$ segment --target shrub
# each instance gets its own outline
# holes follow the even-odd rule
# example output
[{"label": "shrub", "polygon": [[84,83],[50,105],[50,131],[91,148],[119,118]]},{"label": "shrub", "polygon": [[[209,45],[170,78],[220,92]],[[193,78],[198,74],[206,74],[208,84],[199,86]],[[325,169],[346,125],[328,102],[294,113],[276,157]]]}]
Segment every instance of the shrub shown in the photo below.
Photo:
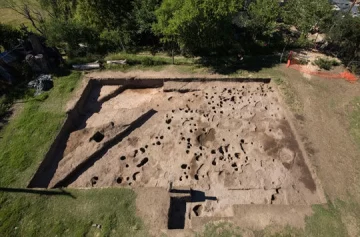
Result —
[{"label": "shrub", "polygon": [[310,40],[308,40],[306,36],[302,35],[293,43],[292,43],[293,45],[292,46],[296,48],[310,48],[314,45],[313,44]]},{"label": "shrub", "polygon": [[99,37],[98,33],[95,29],[88,25],[74,21],[70,20],[66,21],[59,19],[51,19],[44,24],[45,28],[45,34],[47,42],[50,46],[55,46],[64,49],[69,57],[80,57],[84,56],[89,52],[94,52],[99,46]]},{"label": "shrub", "polygon": [[360,65],[352,64],[351,64],[349,68],[350,71],[355,74],[360,75]]},{"label": "shrub", "polygon": [[334,60],[330,60],[332,61],[332,66],[340,66],[341,63],[336,60],[332,59]]},{"label": "shrub", "polygon": [[146,58],[141,59],[141,64],[145,66],[153,66],[162,65],[166,64],[166,62],[159,60],[155,60],[149,57],[144,57]]},{"label": "shrub", "polygon": [[306,65],[310,62],[309,61],[308,59],[300,58],[298,61],[299,64],[302,65]]},{"label": "shrub", "polygon": [[339,62],[333,59],[332,60],[321,58],[317,58],[314,62],[314,64],[318,66],[320,68],[325,70],[329,70],[334,66],[339,66],[340,64]]}]

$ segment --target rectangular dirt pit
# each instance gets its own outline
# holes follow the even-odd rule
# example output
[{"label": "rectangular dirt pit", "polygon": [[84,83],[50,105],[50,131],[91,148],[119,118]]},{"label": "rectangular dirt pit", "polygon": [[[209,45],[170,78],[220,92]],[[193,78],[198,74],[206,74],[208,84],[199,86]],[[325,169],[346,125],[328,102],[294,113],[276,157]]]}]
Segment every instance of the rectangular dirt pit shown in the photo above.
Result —
[{"label": "rectangular dirt pit", "polygon": [[215,213],[226,213],[231,216],[233,205],[246,204],[266,204],[307,205],[323,202],[323,195],[308,166],[304,155],[283,107],[278,92],[270,85],[270,79],[247,80],[243,79],[187,79],[183,80],[163,79],[147,80],[106,80],[90,81],[74,109],[69,114],[63,128],[28,187],[69,187],[73,188],[122,187],[138,188],[158,187],[166,189],[179,187],[184,189],[201,191],[207,196],[215,197],[215,200],[206,200],[201,210],[201,216],[211,216]]}]

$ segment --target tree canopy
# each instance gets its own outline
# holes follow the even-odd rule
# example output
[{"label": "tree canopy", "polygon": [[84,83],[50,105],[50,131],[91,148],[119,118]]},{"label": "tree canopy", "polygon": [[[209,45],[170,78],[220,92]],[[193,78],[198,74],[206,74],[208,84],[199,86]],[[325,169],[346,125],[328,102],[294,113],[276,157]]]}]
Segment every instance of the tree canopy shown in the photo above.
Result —
[{"label": "tree canopy", "polygon": [[300,30],[302,34],[306,34],[316,27],[320,27],[324,25],[332,17],[333,13],[331,3],[327,0],[292,0],[288,1],[283,12],[283,17],[285,22],[289,25],[294,25]]},{"label": "tree canopy", "polygon": [[232,20],[235,15],[242,7],[241,1],[235,0],[201,0],[197,1],[187,0],[164,0],[159,9],[155,12],[158,21],[153,27],[155,33],[161,37],[164,42],[175,42],[182,50],[192,54],[211,54],[213,51],[218,52],[226,52],[234,39],[233,33]]},{"label": "tree canopy", "polygon": [[[322,32],[327,34],[332,48],[338,50],[339,55],[350,60],[358,57],[359,47],[358,25],[359,18],[353,18],[342,12],[337,15],[328,0],[293,0],[282,3],[277,0],[123,0],[119,1],[111,0],[32,0],[39,2],[43,11],[34,10],[27,4],[29,0],[18,0],[24,4],[14,4],[15,0],[5,0],[11,4],[13,9],[23,14],[32,24],[36,30],[47,38],[49,44],[64,48],[72,57],[84,52],[79,49],[79,45],[86,45],[87,51],[98,54],[104,54],[108,52],[149,49],[153,52],[157,50],[175,51],[184,55],[208,56],[231,55],[242,53],[251,54],[268,54],[285,47],[303,47],[310,44],[307,38],[309,32]],[[15,33],[3,26],[2,31],[8,30],[8,35]],[[295,27],[301,34],[294,34],[291,30]],[[3,45],[9,45],[2,38]]]},{"label": "tree canopy", "polygon": [[248,11],[249,18],[248,20],[247,27],[252,30],[256,34],[260,34],[266,36],[272,36],[278,29],[278,21],[280,17],[281,13],[281,9],[278,0],[256,0],[250,3]]},{"label": "tree canopy", "polygon": [[338,16],[338,18],[333,26],[329,31],[328,36],[329,41],[335,46],[336,46],[336,50],[339,56],[344,59],[346,63],[353,61],[360,61],[360,18],[347,15],[343,16]]}]

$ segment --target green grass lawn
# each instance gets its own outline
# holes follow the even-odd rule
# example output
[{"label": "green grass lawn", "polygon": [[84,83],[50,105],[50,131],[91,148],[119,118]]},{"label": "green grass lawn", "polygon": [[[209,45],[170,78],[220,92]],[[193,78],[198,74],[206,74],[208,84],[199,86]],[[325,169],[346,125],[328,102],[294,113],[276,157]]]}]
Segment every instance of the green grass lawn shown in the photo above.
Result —
[{"label": "green grass lawn", "polygon": [[[0,23],[10,25],[16,28],[18,28],[23,24],[28,27],[29,30],[35,31],[35,30],[30,21],[25,18],[24,16],[13,10],[9,8],[6,2],[2,0],[0,0]],[[17,6],[22,6],[22,2],[30,3],[30,6],[32,10],[40,11],[44,16],[46,16],[46,12],[42,11],[40,6],[37,0],[25,0],[27,1],[19,0],[11,0],[15,3],[19,5]]]},{"label": "green grass lawn", "polygon": [[[141,220],[135,216],[135,206],[134,202],[135,194],[133,191],[125,189],[100,189],[98,190],[67,190],[73,196],[61,195],[39,195],[22,193],[0,192],[0,235],[3,236],[105,236],[142,236],[146,235]],[[98,224],[100,228],[93,226]]]},{"label": "green grass lawn", "polygon": [[80,73],[76,72],[68,76],[54,79],[54,89],[37,97],[31,97],[27,96],[18,102],[23,107],[23,111],[10,122],[0,133],[0,170],[1,176],[0,183],[0,187],[12,186],[25,187],[34,173],[34,171],[40,163],[55,137],[63,122],[65,117],[65,106],[80,77]]},{"label": "green grass lawn", "polygon": [[352,103],[352,110],[350,115],[350,119],[351,133],[359,146],[360,148],[360,97],[356,97]]},{"label": "green grass lawn", "polygon": [[10,9],[0,6],[0,22],[4,24],[13,25],[11,26],[17,27],[21,25],[21,24],[25,24],[26,26],[30,26],[30,24],[23,16],[18,13],[17,13]]}]

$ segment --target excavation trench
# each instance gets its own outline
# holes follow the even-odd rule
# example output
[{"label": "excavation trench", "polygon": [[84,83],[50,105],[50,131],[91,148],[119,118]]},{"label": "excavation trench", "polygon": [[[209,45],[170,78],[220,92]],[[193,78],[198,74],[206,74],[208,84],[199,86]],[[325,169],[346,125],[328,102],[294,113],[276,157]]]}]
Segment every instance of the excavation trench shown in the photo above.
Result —
[{"label": "excavation trench", "polygon": [[[306,158],[292,128],[278,94],[268,79],[203,79],[164,79],[134,80],[116,79],[90,80],[77,103],[69,113],[66,121],[29,185],[32,188],[52,188],[63,187],[80,188],[117,187],[170,189],[170,199],[168,229],[186,228],[186,215],[196,218],[216,215],[225,211],[231,215],[233,206],[246,204],[273,205],[305,205],[323,202],[316,178],[307,165]],[[194,190],[212,198],[194,199]],[[173,190],[188,190],[178,192]]]}]

